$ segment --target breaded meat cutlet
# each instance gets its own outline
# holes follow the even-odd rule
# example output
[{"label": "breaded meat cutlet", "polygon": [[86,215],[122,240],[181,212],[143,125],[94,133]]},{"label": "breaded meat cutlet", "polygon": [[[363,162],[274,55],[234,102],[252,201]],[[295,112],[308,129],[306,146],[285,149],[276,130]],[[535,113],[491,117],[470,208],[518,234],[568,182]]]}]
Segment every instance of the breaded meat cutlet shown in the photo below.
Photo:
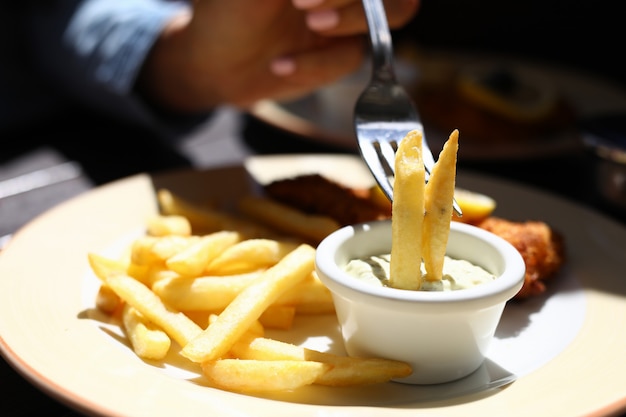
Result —
[{"label": "breaded meat cutlet", "polygon": [[309,174],[275,181],[263,187],[266,194],[273,199],[310,214],[326,215],[334,219],[343,226],[362,222],[389,218],[391,214],[391,207],[386,210],[373,203],[368,196],[369,190],[359,190],[346,187],[317,174]]},{"label": "breaded meat cutlet", "polygon": [[523,258],[526,266],[524,285],[515,298],[522,299],[541,294],[546,290],[545,281],[557,273],[565,261],[565,250],[563,237],[544,222],[536,221],[515,222],[492,216],[477,225],[503,238],[509,242],[519,251]]}]

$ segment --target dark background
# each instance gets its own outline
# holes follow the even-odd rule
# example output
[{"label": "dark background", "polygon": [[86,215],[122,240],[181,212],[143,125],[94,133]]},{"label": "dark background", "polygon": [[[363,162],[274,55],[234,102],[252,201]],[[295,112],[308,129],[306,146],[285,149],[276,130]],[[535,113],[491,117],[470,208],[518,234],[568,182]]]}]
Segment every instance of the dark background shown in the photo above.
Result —
[{"label": "dark background", "polygon": [[592,73],[618,83],[626,88],[626,66],[624,58],[624,15],[619,1],[611,0],[586,1],[577,0],[422,0],[420,11],[411,23],[400,32],[414,38],[419,46],[510,55],[526,59],[535,60]]}]

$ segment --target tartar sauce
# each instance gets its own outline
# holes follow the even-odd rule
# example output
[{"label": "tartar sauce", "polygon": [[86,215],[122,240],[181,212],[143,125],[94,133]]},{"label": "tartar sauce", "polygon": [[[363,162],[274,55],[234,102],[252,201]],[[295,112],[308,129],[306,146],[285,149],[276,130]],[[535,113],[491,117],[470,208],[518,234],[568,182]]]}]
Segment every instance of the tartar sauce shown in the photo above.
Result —
[{"label": "tartar sauce", "polygon": [[[474,286],[495,280],[495,276],[484,269],[465,260],[454,259],[446,256],[444,260],[442,280],[432,281],[424,279],[419,290],[424,291],[450,291],[470,288]],[[345,267],[345,271],[356,278],[373,285],[382,286],[389,286],[389,276],[390,254],[371,256],[367,258],[351,260]],[[422,264],[422,276],[425,272]]]}]

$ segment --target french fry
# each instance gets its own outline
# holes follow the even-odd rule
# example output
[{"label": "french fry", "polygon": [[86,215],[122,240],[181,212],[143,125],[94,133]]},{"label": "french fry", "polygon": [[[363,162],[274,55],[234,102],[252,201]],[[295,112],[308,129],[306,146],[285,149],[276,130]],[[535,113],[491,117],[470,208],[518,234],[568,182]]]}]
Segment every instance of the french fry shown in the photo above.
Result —
[{"label": "french fry", "polygon": [[[225,276],[212,276],[192,277],[176,276],[166,277],[157,281],[152,284],[152,289],[165,303],[174,308],[183,311],[220,311],[226,308],[237,296],[262,275],[264,271],[256,271],[251,273]],[[334,308],[331,293],[313,273],[301,282],[286,291],[271,304],[275,306],[292,306],[303,312],[307,310],[310,314],[314,312],[333,312]]]},{"label": "french fry", "polygon": [[151,217],[147,221],[147,234],[153,236],[179,235],[180,236],[190,236],[192,232],[191,224],[186,217],[179,215],[156,215]]},{"label": "french fry", "polygon": [[230,231],[219,231],[203,236],[196,242],[189,245],[166,260],[166,265],[170,270],[174,271],[183,276],[198,276],[205,270],[207,265],[221,253],[222,251],[238,242],[241,238],[239,233]]},{"label": "french fry", "polygon": [[422,230],[424,210],[425,171],[422,158],[422,133],[415,130],[408,133],[400,143],[397,151],[395,163],[394,195],[392,208],[393,212],[391,221],[392,225],[392,239],[390,269],[390,286],[401,289],[416,290],[420,288],[422,279],[421,274]]},{"label": "french fry", "polygon": [[425,187],[425,194],[424,198],[425,212],[422,230],[422,255],[426,272],[425,279],[432,281],[441,280],[444,260],[450,229],[450,223],[452,219],[458,145],[458,130],[454,130],[444,145],[437,161],[434,166],[428,183]]},{"label": "french fry", "polygon": [[[247,330],[245,334],[254,335],[257,337],[263,337],[265,332],[265,327],[260,320],[257,320],[252,322],[250,326]],[[209,325],[216,322],[219,316],[219,313],[210,313],[208,321]]]},{"label": "french fry", "polygon": [[171,345],[171,341],[168,335],[162,330],[155,326],[133,307],[125,303],[122,313],[122,323],[134,351],[140,358],[152,360],[162,360],[167,354]]},{"label": "french fry", "polygon": [[94,253],[88,253],[88,261],[91,268],[94,273],[98,278],[104,282],[107,276],[113,273],[124,273],[127,271],[128,265],[121,261],[113,259]]},{"label": "french fry", "polygon": [[[179,274],[169,269],[163,264],[156,264],[148,266],[141,278],[136,278],[141,282],[145,284],[150,288],[152,288],[156,282],[166,279],[173,279],[181,276]],[[129,275],[133,276],[129,272],[128,276]]]},{"label": "french fry", "polygon": [[227,248],[218,256],[210,262],[206,269],[207,273],[215,275],[222,275],[239,274],[254,271],[263,268],[269,267],[275,264],[287,254],[296,248],[297,244],[293,242],[278,241],[271,239],[259,239],[247,239]]},{"label": "french fry", "polygon": [[204,361],[201,366],[204,374],[215,387],[226,390],[240,392],[293,390],[311,384],[333,366],[323,363],[310,361],[266,361],[230,359]]},{"label": "french fry", "polygon": [[332,314],[336,313],[334,303],[332,300],[327,302],[312,302],[302,303],[295,306],[297,315],[311,315]]},{"label": "french fry", "polygon": [[252,322],[258,319],[265,309],[269,306],[287,290],[303,280],[312,272],[314,267],[315,249],[309,245],[303,244],[286,256],[278,263],[264,272],[262,276],[251,284],[234,299],[219,316],[217,320],[196,337],[184,346],[181,352],[183,356],[194,362],[203,362],[217,359],[225,355],[240,336],[244,334]]},{"label": "french fry", "polygon": [[102,281],[98,290],[96,297],[96,306],[99,310],[108,314],[113,314],[121,306],[122,302],[120,298],[105,282],[108,275],[115,273],[124,273],[128,267],[124,262],[108,258],[95,253],[88,253],[88,260],[91,268],[95,275]]},{"label": "french fry", "polygon": [[161,279],[153,284],[152,289],[166,304],[179,310],[222,311],[247,287],[255,280],[261,276],[262,272],[254,272],[245,274],[228,276],[184,277],[179,276]]},{"label": "french fry", "polygon": [[329,234],[341,227],[334,219],[326,216],[310,215],[268,198],[250,195],[242,198],[239,202],[238,208],[245,215],[255,220],[284,232],[299,236],[313,242],[318,243]]},{"label": "french fry", "polygon": [[205,207],[192,203],[166,189],[159,189],[157,192],[157,199],[159,203],[161,213],[168,215],[179,215],[188,219],[193,229],[199,229],[203,232],[207,233],[215,231],[226,230],[225,226],[230,220],[230,216],[222,215],[222,213],[218,213]]},{"label": "french fry", "polygon": [[122,274],[112,274],[107,277],[106,282],[116,294],[128,304],[133,307],[149,320],[162,329],[175,341],[181,346],[185,346],[190,341],[202,333],[202,328],[182,313],[174,310],[165,305],[158,296],[142,283],[129,276]]},{"label": "french fry", "polygon": [[394,378],[406,377],[412,373],[412,367],[406,363],[392,360],[373,358],[361,358],[342,356],[318,351],[276,340],[258,336],[247,332],[231,349],[231,353],[238,358],[269,361],[281,360],[310,361],[325,363],[333,366],[328,371],[318,376],[314,382],[321,385],[340,386],[372,384],[386,382]]},{"label": "french fry", "polygon": [[292,328],[296,313],[296,306],[271,305],[263,312],[259,318],[259,322],[266,328],[273,329],[288,330]]},{"label": "french fry", "polygon": [[[222,311],[209,311],[198,310],[194,311],[183,311],[183,313],[202,328],[205,329],[211,323],[215,321],[221,312]],[[247,331],[259,336],[263,336],[265,332],[265,326],[260,320],[256,320],[258,321],[253,322]]]},{"label": "french fry", "polygon": [[184,236],[171,235],[159,237],[149,236],[146,235],[136,239],[133,243],[131,250],[131,262],[137,265],[145,265],[163,263],[169,258],[194,243],[200,238],[199,236],[183,237]]},{"label": "french fry", "polygon": [[160,189],[157,193],[157,197],[162,213],[169,215],[180,215],[186,217],[190,222],[192,226],[192,230],[197,234],[204,233],[210,233],[225,230],[236,231],[249,238],[258,237],[270,237],[276,235],[275,231],[259,224],[244,219],[225,212],[198,205],[182,198],[166,189]]},{"label": "french fry", "polygon": [[[157,241],[158,237],[148,236],[143,236],[133,241],[131,248],[131,261],[134,265],[143,266],[150,265],[148,264],[164,261],[167,257],[163,259],[154,254],[153,248]],[[170,256],[175,252],[174,250]]]},{"label": "french fry", "polygon": [[96,308],[101,311],[105,313],[110,315],[114,315],[119,309],[124,304],[121,299],[109,286],[104,283],[102,283],[98,289],[96,297]]},{"label": "french fry", "polygon": [[316,304],[320,305],[323,303],[332,303],[332,296],[330,291],[319,279],[314,270],[307,278],[290,289],[277,299],[274,304],[279,305],[287,305],[298,306],[307,304],[309,305]]},{"label": "french fry", "polygon": [[219,314],[219,312],[206,311],[202,310],[193,310],[191,311],[180,311],[184,314],[200,327],[200,328],[205,329],[209,324],[209,318],[211,314]]},{"label": "french fry", "polygon": [[151,278],[151,273],[153,268],[150,264],[140,265],[136,264],[132,262],[130,262],[126,270],[126,274],[144,283],[149,283]]}]

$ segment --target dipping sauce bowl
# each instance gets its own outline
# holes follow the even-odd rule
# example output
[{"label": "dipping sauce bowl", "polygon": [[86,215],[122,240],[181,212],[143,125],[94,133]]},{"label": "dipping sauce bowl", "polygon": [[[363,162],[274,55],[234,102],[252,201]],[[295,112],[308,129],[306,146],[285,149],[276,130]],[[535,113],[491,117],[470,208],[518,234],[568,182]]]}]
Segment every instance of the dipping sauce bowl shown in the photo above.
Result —
[{"label": "dipping sauce bowl", "polygon": [[407,362],[413,367],[413,374],[396,382],[415,384],[432,384],[448,382],[462,378],[474,372],[482,364],[506,304],[523,286],[525,264],[519,252],[502,238],[477,227],[452,221],[446,255],[454,258],[467,260],[497,276],[495,280],[466,289],[451,291],[412,291],[372,285],[358,279],[344,271],[346,264],[353,259],[391,253],[391,220],[383,220],[343,227],[330,235],[318,245],[316,257],[316,270],[321,280],[331,290],[346,352],[351,356],[387,358]]}]

